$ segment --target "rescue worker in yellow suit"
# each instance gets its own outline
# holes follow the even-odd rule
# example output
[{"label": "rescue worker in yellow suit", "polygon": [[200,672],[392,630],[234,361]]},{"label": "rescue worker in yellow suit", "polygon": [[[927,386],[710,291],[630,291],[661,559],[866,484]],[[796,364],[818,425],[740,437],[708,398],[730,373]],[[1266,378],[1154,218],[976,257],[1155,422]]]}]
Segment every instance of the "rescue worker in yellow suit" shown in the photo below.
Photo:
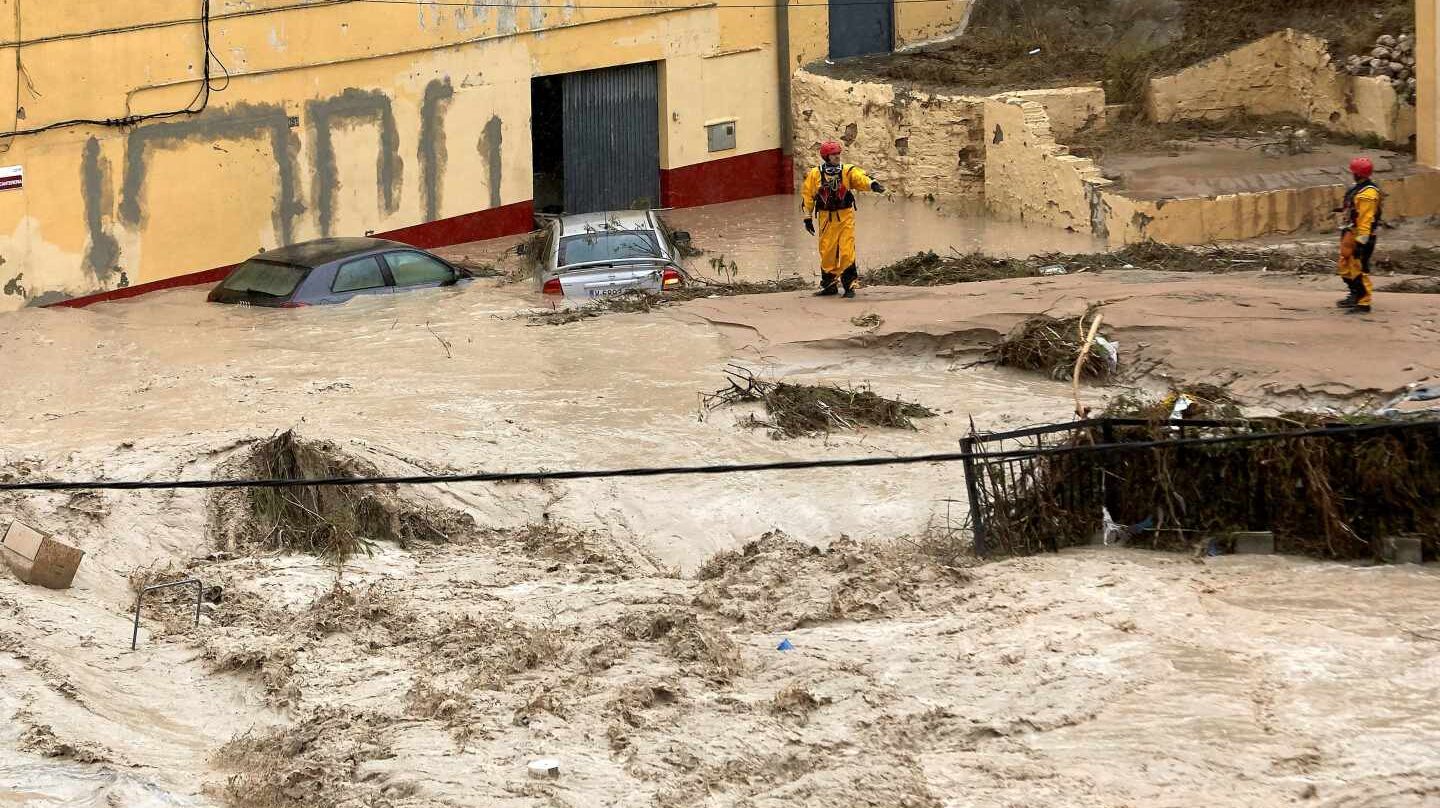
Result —
[{"label": "rescue worker in yellow suit", "polygon": [[802,187],[802,203],[805,214],[804,226],[811,235],[817,235],[814,219],[820,217],[818,237],[821,272],[821,287],[816,296],[837,295],[842,285],[846,299],[855,297],[854,287],[858,277],[855,240],[855,190],[884,193],[884,188],[858,167],[842,163],[841,156],[842,147],[837,141],[827,141],[819,147],[823,165],[809,170]]},{"label": "rescue worker in yellow suit", "polygon": [[1365,314],[1371,311],[1373,289],[1370,274],[1370,264],[1376,243],[1376,232],[1382,221],[1382,194],[1377,184],[1372,181],[1373,165],[1369,158],[1359,156],[1350,162],[1350,170],[1356,184],[1346,192],[1343,205],[1338,211],[1343,213],[1345,221],[1342,227],[1339,267],[1339,273],[1349,289],[1349,295],[1337,302],[1337,306],[1347,310],[1346,314]]}]

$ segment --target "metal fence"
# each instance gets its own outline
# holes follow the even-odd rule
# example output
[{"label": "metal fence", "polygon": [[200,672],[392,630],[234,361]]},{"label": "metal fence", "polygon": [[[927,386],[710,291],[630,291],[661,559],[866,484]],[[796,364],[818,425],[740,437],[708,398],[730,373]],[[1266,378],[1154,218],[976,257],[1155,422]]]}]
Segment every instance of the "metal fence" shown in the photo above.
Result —
[{"label": "metal fence", "polygon": [[1429,556],[1440,549],[1440,424],[1434,421],[1360,425],[1336,424],[1297,436],[1294,424],[1272,419],[1216,421],[1149,421],[1133,419],[1093,419],[976,436],[962,440],[967,485],[976,553],[990,556],[1029,555],[1092,542],[1102,534],[1129,544],[1161,549],[1192,548],[1199,540],[1241,531],[1274,531],[1278,550],[1331,558],[1361,558],[1377,556],[1381,537],[1408,534],[1424,535]]}]

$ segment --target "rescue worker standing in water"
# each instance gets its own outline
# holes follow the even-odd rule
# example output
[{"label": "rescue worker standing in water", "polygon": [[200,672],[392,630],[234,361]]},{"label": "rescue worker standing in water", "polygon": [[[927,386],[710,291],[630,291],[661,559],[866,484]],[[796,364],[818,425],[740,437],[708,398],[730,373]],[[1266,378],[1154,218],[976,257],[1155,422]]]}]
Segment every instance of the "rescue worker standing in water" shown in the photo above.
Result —
[{"label": "rescue worker standing in water", "polygon": [[837,141],[828,141],[820,146],[821,166],[811,169],[805,178],[802,189],[805,228],[812,236],[817,234],[814,218],[820,218],[818,237],[821,272],[821,287],[816,296],[837,295],[842,285],[845,298],[853,298],[857,277],[855,234],[855,190],[884,193],[884,188],[858,167],[842,163],[841,157],[842,147]]},{"label": "rescue worker standing in water", "polygon": [[1347,314],[1365,314],[1371,311],[1373,289],[1370,274],[1370,264],[1376,242],[1376,231],[1381,223],[1382,194],[1378,186],[1372,181],[1373,165],[1369,158],[1358,157],[1351,161],[1349,168],[1356,184],[1346,192],[1341,210],[1345,218],[1342,228],[1339,264],[1339,273],[1349,288],[1349,295],[1336,303],[1340,308],[1347,309]]}]

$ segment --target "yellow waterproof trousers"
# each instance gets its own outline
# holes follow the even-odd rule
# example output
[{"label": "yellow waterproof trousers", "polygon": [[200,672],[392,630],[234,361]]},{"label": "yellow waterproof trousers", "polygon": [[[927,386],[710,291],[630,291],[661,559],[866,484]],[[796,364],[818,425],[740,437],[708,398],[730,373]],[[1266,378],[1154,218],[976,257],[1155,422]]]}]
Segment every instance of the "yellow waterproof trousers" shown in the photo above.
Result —
[{"label": "yellow waterproof trousers", "polygon": [[1373,234],[1367,244],[1358,244],[1353,230],[1347,230],[1342,236],[1338,271],[1359,306],[1369,307],[1372,303],[1373,287],[1369,271],[1370,259],[1376,246]]},{"label": "yellow waterproof trousers", "polygon": [[845,288],[851,288],[856,275],[855,210],[850,208],[836,211],[816,211],[820,265],[822,272],[822,287],[832,287],[845,275]]}]

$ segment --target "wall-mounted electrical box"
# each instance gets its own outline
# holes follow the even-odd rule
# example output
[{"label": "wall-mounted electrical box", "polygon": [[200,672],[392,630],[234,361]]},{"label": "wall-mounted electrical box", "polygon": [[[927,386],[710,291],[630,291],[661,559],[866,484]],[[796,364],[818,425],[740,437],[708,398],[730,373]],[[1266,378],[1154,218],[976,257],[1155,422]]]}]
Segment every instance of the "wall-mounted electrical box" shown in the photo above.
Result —
[{"label": "wall-mounted electrical box", "polygon": [[736,148],[736,120],[727,120],[706,125],[708,150],[714,152],[729,150]]}]

